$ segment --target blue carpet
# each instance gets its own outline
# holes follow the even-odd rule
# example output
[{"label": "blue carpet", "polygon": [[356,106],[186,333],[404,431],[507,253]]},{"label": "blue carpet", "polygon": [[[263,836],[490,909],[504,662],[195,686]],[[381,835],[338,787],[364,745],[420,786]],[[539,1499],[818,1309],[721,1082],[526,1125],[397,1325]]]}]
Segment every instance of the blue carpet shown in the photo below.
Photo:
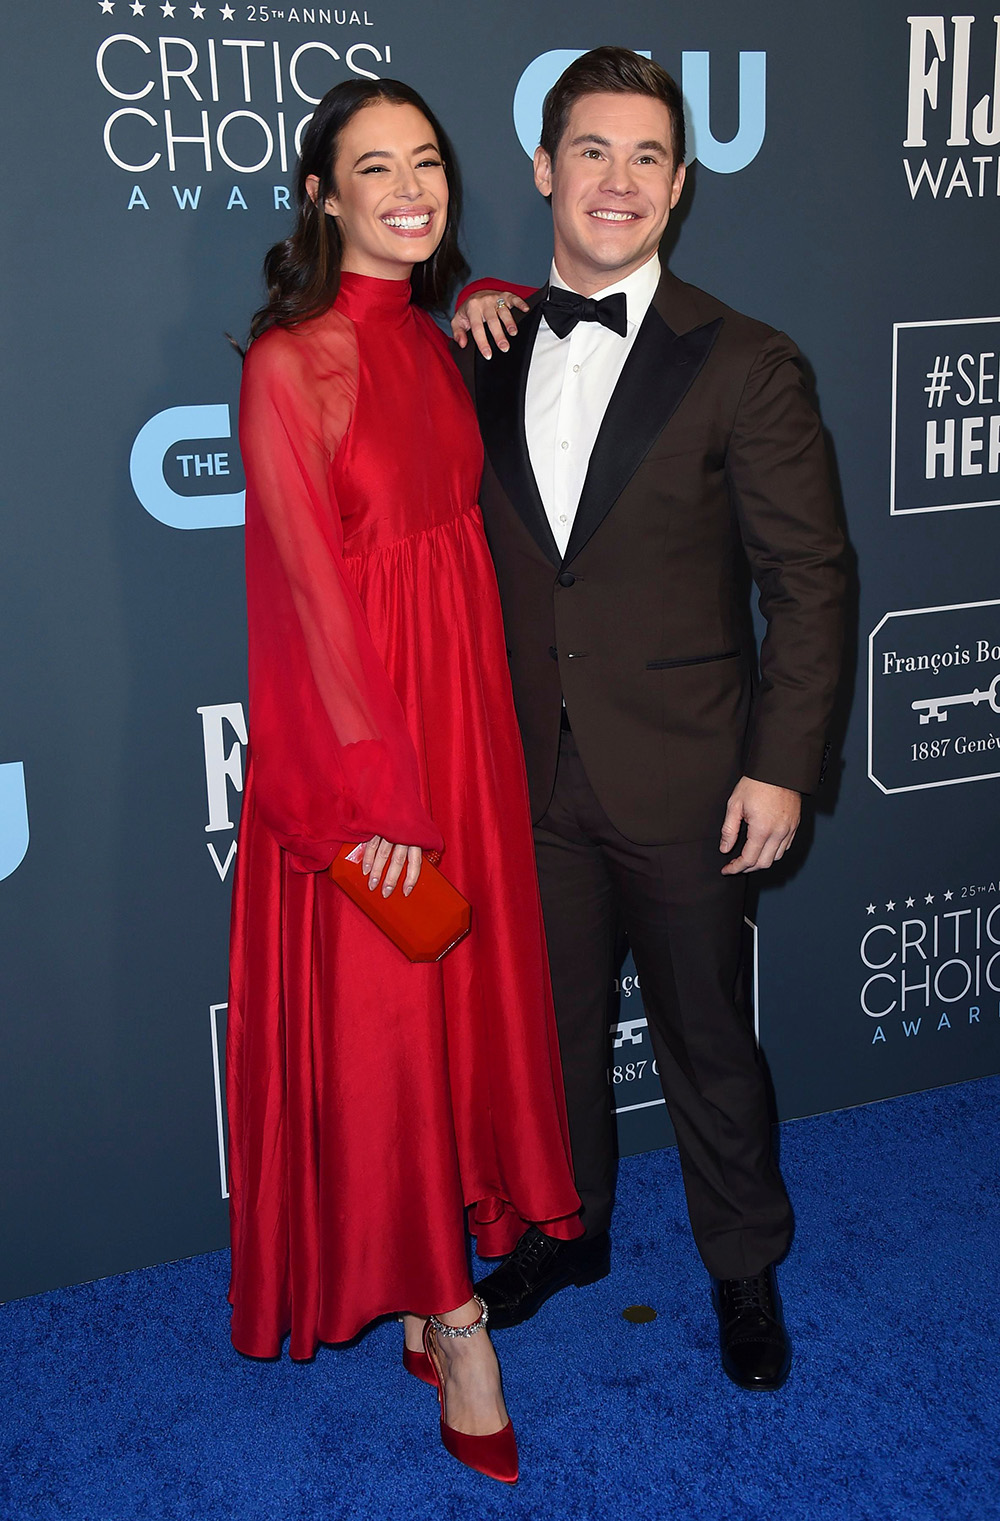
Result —
[{"label": "blue carpet", "polygon": [[[707,1281],[689,1238],[675,1152],[635,1157],[622,1164],[613,1275],[593,1288],[561,1294],[527,1326],[495,1336],[521,1449],[522,1479],[510,1492],[463,1469],[437,1447],[435,1395],[400,1370],[400,1328],[381,1325],[348,1350],[323,1349],[312,1364],[255,1363],[238,1358],[228,1343],[225,1252],[13,1303],[4,1308],[1,1513],[5,1521],[223,1521],[282,1521],[500,1518],[705,1521],[939,1521],[1000,1516],[997,1343],[999,1077],[783,1126],[782,1165],[797,1210],[797,1238],[780,1278],[796,1356],[791,1379],[780,1394],[750,1395],[727,1384],[719,1369]],[[620,1310],[633,1302],[651,1303],[659,1317],[646,1326],[625,1323]]]}]

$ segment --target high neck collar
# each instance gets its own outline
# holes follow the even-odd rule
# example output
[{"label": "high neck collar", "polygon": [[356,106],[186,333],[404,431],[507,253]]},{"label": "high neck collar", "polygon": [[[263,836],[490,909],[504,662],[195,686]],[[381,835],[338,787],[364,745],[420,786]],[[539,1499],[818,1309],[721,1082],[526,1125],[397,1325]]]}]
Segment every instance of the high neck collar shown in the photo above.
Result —
[{"label": "high neck collar", "polygon": [[410,311],[411,289],[410,280],[389,280],[344,270],[341,274],[338,293],[335,304],[337,309],[353,321],[383,323],[398,326],[406,320]]}]

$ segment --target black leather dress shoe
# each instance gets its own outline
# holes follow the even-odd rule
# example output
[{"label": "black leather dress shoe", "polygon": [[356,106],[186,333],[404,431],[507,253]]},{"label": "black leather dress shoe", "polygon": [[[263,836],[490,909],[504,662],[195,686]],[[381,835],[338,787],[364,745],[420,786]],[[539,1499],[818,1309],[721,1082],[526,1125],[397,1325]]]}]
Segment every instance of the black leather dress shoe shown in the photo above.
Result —
[{"label": "black leather dress shoe", "polygon": [[747,1390],[775,1390],[785,1382],[791,1365],[791,1348],[784,1326],[773,1266],[769,1266],[756,1276],[734,1279],[712,1279],[712,1299],[718,1317],[723,1370],[734,1383]]},{"label": "black leather dress shoe", "polygon": [[531,1225],[512,1251],[494,1271],[475,1285],[475,1292],[485,1300],[489,1308],[490,1329],[510,1328],[530,1318],[551,1295],[570,1285],[581,1287],[603,1279],[610,1272],[610,1238],[606,1231],[595,1237],[565,1242],[549,1237]]}]

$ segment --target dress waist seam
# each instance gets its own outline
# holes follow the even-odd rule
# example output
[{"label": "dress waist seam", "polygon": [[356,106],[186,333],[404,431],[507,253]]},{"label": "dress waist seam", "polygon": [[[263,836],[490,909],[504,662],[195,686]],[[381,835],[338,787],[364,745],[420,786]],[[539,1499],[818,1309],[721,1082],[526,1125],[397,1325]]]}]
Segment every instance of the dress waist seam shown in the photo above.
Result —
[{"label": "dress waist seam", "polygon": [[451,518],[417,530],[366,550],[353,551],[345,545],[343,555],[344,561],[361,560],[369,560],[373,557],[387,554],[415,541],[440,532],[478,512],[478,503],[474,500],[470,505],[462,509]]}]

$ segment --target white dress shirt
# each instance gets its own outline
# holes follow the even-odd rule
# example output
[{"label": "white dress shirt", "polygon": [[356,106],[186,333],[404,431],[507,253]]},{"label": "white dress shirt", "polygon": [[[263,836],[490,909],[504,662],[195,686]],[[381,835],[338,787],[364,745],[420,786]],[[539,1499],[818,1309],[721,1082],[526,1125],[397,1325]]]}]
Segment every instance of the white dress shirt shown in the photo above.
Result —
[{"label": "white dress shirt", "polygon": [[[596,322],[580,321],[567,338],[559,339],[544,319],[539,324],[529,365],[525,406],[525,427],[529,458],[545,510],[560,554],[565,554],[593,449],[606,410],[641,323],[651,303],[660,278],[660,262],[655,255],[625,279],[593,294],[595,301],[616,292],[625,292],[627,307],[627,331],[624,337]],[[570,289],[553,263],[549,283]]]}]

